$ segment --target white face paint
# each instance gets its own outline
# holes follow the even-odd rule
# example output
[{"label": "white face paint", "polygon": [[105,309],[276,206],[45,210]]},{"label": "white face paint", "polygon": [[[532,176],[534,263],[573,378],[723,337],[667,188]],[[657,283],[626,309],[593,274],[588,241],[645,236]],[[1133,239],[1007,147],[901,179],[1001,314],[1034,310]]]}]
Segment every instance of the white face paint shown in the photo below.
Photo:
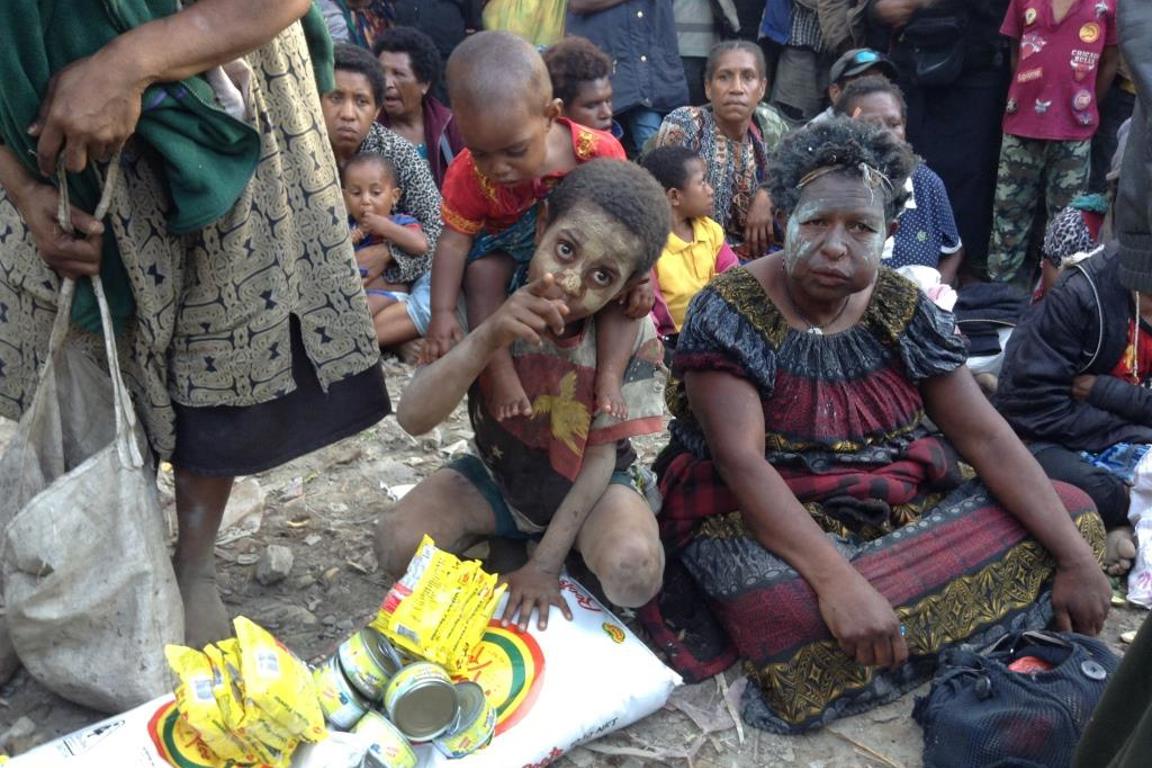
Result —
[{"label": "white face paint", "polygon": [[535,280],[547,273],[553,274],[571,311],[567,319],[576,320],[592,315],[622,292],[635,271],[642,245],[640,239],[620,222],[594,205],[578,205],[549,223],[539,241],[529,269],[529,278]]},{"label": "white face paint", "polygon": [[883,195],[867,185],[858,175],[847,173],[830,173],[812,180],[802,189],[800,199],[785,227],[784,265],[793,289],[814,301],[836,300],[865,288],[874,280],[888,229],[883,207]]}]

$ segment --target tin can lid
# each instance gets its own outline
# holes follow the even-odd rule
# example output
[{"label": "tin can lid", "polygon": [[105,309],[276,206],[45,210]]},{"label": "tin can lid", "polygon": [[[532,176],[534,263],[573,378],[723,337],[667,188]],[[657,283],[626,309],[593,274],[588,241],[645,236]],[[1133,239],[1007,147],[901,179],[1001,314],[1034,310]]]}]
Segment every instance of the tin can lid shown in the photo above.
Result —
[{"label": "tin can lid", "polygon": [[413,741],[427,741],[439,736],[454,725],[457,719],[458,703],[455,687],[440,680],[426,680],[416,683],[400,697],[394,703],[390,710],[393,722],[403,734]]},{"label": "tin can lid", "polygon": [[365,643],[380,665],[389,675],[393,675],[404,666],[404,662],[398,651],[384,635],[370,627],[366,627],[362,630]]},{"label": "tin can lid", "polygon": [[459,709],[457,718],[450,732],[455,733],[468,727],[479,718],[487,706],[487,702],[482,686],[472,681],[466,681],[455,684],[456,695]]}]

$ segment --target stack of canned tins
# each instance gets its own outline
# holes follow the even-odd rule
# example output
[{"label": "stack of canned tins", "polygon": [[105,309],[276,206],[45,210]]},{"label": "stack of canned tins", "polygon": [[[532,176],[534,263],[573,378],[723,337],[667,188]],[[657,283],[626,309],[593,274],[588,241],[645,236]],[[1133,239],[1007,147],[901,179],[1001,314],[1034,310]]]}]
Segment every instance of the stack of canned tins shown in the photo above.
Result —
[{"label": "stack of canned tins", "polygon": [[325,717],[333,727],[365,736],[371,744],[364,763],[367,768],[415,768],[418,761],[411,743],[430,742],[449,759],[463,757],[487,745],[494,733],[496,714],[479,685],[472,682],[454,683],[442,667],[431,662],[405,659],[379,632],[367,627],[346,640],[334,655],[314,670],[314,679]]}]

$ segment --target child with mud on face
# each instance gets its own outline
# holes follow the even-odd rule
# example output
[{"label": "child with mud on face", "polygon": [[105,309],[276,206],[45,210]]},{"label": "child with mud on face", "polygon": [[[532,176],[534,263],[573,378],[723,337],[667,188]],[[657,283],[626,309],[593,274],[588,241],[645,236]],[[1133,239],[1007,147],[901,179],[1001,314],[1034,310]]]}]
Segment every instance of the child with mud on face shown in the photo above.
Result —
[{"label": "child with mud on face", "polygon": [[[540,542],[524,565],[505,574],[510,596],[503,618],[526,627],[534,610],[543,629],[551,605],[570,618],[557,578],[570,550],[577,549],[613,604],[639,608],[660,589],[664,562],[655,517],[644,497],[628,438],[662,431],[664,369],[661,345],[650,322],[640,323],[624,363],[622,395],[629,416],[622,420],[596,410],[594,387],[599,378],[604,311],[647,277],[667,238],[671,220],[661,187],[644,169],[620,160],[593,160],[574,169],[550,196],[537,221],[534,254],[527,269],[527,282],[444,356],[418,371],[405,391],[397,412],[400,425],[411,434],[426,433],[447,417],[467,394],[477,454],[458,458],[424,480],[379,521],[375,540],[379,561],[386,572],[400,576],[425,532],[447,551],[460,553],[484,536]],[[482,384],[483,372],[497,355],[504,355],[525,387],[532,417],[497,420],[493,410],[499,406]]]},{"label": "child with mud on face", "polygon": [[[429,364],[448,352],[464,336],[455,313],[462,286],[470,326],[478,326],[503,303],[510,289],[521,283],[532,252],[538,205],[564,176],[583,163],[598,158],[625,159],[624,150],[614,137],[561,118],[561,103],[553,97],[550,79],[540,54],[525,41],[508,33],[491,31],[475,34],[456,48],[448,62],[447,78],[456,121],[466,147],[451,164],[442,187],[444,230],[433,258],[431,318],[422,360]],[[635,285],[627,294],[603,310],[596,382],[595,412],[626,419],[628,410],[621,390],[624,371],[639,326],[653,305],[653,294],[646,282]],[[495,353],[480,382],[493,405],[492,416],[498,420],[533,416],[532,406],[507,354]],[[574,276],[568,285],[570,302],[581,303],[587,285]]]}]

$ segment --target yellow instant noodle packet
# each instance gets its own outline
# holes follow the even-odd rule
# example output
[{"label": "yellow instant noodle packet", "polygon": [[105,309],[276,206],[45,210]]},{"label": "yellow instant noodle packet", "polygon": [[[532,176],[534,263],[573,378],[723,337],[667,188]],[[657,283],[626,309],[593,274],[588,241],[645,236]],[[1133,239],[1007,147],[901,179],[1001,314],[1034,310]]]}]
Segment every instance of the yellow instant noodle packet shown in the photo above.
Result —
[{"label": "yellow instant noodle packet", "polygon": [[204,744],[219,760],[218,765],[224,766],[232,762],[250,764],[256,762],[257,756],[250,746],[227,726],[214,693],[218,685],[215,672],[207,656],[199,651],[181,646],[169,645],[165,647],[166,659],[179,680],[175,693],[176,702],[182,719],[199,734]]},{"label": "yellow instant noodle packet", "polygon": [[404,575],[389,592],[371,626],[382,633],[396,646],[418,656],[446,667],[453,675],[462,672],[466,661],[481,638],[504,589],[496,586],[498,577],[483,571],[477,561],[462,562],[459,558],[436,548],[431,538],[425,535]]},{"label": "yellow instant noodle packet", "polygon": [[231,638],[205,648],[204,652],[212,664],[220,684],[213,690],[226,725],[230,730],[245,742],[262,762],[274,768],[287,765],[290,757],[299,741],[290,733],[285,733],[282,728],[262,711],[253,707],[245,709],[241,672],[241,658],[238,639]]},{"label": "yellow instant noodle packet", "polygon": [[276,640],[272,635],[241,615],[233,621],[240,650],[242,683],[246,716],[252,707],[257,707],[279,726],[278,731],[285,736],[315,742],[326,737],[324,719],[310,671],[304,663]]}]

